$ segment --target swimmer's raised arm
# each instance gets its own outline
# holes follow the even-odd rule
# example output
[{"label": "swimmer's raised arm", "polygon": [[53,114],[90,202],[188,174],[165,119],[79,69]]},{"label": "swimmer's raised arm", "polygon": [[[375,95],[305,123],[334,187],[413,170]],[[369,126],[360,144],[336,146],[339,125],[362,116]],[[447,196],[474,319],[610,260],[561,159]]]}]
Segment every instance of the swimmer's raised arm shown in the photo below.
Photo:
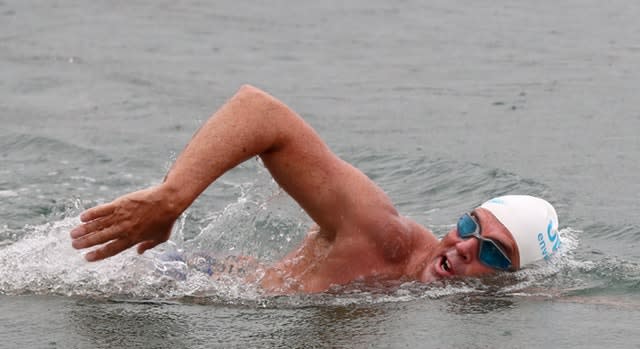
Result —
[{"label": "swimmer's raised arm", "polygon": [[329,238],[347,227],[377,225],[373,220],[385,220],[398,215],[386,195],[362,173],[333,154],[310,126],[286,105],[259,89],[245,85],[203,125],[177,159],[161,185],[125,195],[110,203],[87,210],[81,216],[82,224],[71,231],[74,248],[84,248],[106,244],[87,254],[86,259],[92,261],[103,259],[114,255],[137,244],[139,254],[167,240],[174,222],[208,186],[229,169],[254,156],[260,156],[274,178],[305,210]]}]

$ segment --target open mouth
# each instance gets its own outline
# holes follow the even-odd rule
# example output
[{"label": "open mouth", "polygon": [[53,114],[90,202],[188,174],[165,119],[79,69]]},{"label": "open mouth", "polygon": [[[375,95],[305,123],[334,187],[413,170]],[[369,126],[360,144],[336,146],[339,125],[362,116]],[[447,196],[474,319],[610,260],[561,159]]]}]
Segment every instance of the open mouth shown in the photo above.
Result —
[{"label": "open mouth", "polygon": [[440,260],[440,266],[442,270],[446,273],[450,275],[454,274],[454,271],[446,255],[443,255]]}]

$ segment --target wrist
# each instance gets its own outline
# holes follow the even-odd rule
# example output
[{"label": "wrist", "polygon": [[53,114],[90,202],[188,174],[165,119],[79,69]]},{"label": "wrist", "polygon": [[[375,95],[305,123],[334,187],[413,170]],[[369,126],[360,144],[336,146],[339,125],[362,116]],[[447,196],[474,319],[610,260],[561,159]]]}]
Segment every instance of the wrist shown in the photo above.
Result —
[{"label": "wrist", "polygon": [[192,200],[188,200],[183,197],[184,193],[179,187],[165,181],[165,182],[156,187],[157,192],[160,196],[159,199],[162,203],[165,209],[167,214],[172,216],[176,218],[180,216],[188,207],[191,204]]}]

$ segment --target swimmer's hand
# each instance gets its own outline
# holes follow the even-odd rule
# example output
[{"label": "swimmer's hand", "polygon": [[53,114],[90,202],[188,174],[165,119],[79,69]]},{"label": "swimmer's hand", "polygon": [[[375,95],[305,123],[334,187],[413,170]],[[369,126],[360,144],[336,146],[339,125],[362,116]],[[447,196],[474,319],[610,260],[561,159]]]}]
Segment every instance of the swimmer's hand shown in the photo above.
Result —
[{"label": "swimmer's hand", "polygon": [[92,208],[82,213],[80,218],[83,223],[73,229],[70,233],[72,240],[72,246],[77,249],[82,249],[106,244],[86,254],[85,258],[89,261],[98,261],[115,255],[133,246],[138,244],[137,250],[139,254],[168,240],[170,236],[172,227],[180,212],[173,207],[170,193],[162,185],[138,191],[124,195],[109,203]]}]

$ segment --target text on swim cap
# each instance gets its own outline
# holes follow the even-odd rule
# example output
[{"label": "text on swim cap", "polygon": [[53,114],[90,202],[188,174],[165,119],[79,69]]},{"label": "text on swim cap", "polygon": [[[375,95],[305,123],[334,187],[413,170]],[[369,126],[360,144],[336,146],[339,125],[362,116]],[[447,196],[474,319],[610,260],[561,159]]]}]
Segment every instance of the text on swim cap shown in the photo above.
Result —
[{"label": "text on swim cap", "polygon": [[[553,243],[552,252],[554,252],[559,248],[560,244],[560,240],[557,233],[553,228],[553,222],[554,221],[550,220],[547,227],[547,236],[550,242]],[[545,240],[544,239],[544,235],[541,231],[537,236],[541,253],[544,259],[548,259],[550,255],[547,249]]]}]

